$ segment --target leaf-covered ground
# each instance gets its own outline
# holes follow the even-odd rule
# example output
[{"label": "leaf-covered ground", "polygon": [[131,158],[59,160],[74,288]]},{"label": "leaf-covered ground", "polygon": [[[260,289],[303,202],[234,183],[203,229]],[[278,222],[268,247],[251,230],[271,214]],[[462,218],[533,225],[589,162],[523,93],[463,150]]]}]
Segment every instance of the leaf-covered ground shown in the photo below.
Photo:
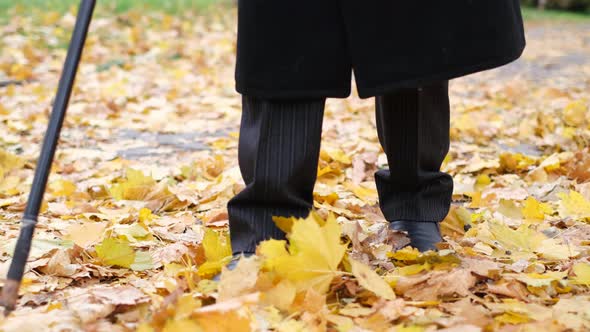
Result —
[{"label": "leaf-covered ground", "polygon": [[[326,114],[318,181],[314,194],[317,213],[306,220],[277,220],[289,233],[290,245],[274,240],[259,245],[257,256],[242,261],[235,271],[224,271],[220,283],[210,280],[228,258],[226,201],[243,187],[236,163],[240,100],[233,88],[235,12],[225,10],[198,17],[186,14],[182,17],[137,12],[99,17],[94,21],[58,151],[16,312],[0,320],[0,331],[267,331],[535,331],[585,331],[590,329],[590,60],[590,22],[528,23],[528,48],[522,59],[507,67],[452,81],[452,147],[443,168],[455,177],[453,209],[442,225],[446,241],[439,252],[422,254],[402,246],[408,241],[403,234],[390,232],[378,208],[373,173],[387,163],[377,141],[372,100],[330,100]],[[25,205],[74,17],[47,12],[39,16],[14,16],[0,31],[0,271],[5,276]]]}]

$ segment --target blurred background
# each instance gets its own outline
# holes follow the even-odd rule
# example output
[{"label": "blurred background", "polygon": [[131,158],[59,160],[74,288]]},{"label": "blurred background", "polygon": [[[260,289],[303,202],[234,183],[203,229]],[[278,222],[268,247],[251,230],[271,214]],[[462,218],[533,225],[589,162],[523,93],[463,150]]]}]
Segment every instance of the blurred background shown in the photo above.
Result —
[{"label": "blurred background", "polygon": [[[211,5],[233,5],[237,0],[142,0],[103,0],[99,2],[99,6],[103,8],[109,8],[105,11],[114,11],[119,12],[131,9],[151,9],[162,10],[171,13],[176,13],[180,11],[185,11],[190,9],[201,10]],[[44,11],[50,10],[59,11],[63,11],[78,3],[76,0],[0,0],[0,15],[6,16],[14,12],[11,10],[16,9],[16,13],[23,11],[33,11],[37,10]],[[530,17],[539,14],[533,10],[533,8],[566,11],[581,13],[587,13],[590,9],[590,0],[522,0],[522,4],[527,7],[524,14]],[[556,11],[553,15],[560,15]]]},{"label": "blurred background", "polygon": [[586,0],[522,0],[522,4],[530,6],[534,6],[540,9],[547,9],[547,8],[568,10],[585,11],[590,7],[590,1]]},{"label": "blurred background", "polygon": [[[123,12],[132,9],[148,9],[164,11],[170,13],[177,13],[188,10],[202,10],[211,5],[231,5],[234,0],[172,0],[168,1],[164,0],[99,0],[98,3],[99,11],[104,10],[104,13],[113,12]],[[34,11],[38,10],[43,11],[49,10],[56,11],[63,11],[67,10],[72,6],[77,5],[80,1],[72,0],[15,0],[0,0],[0,12],[7,14],[11,13],[11,9],[15,9],[17,13],[21,11]]]}]

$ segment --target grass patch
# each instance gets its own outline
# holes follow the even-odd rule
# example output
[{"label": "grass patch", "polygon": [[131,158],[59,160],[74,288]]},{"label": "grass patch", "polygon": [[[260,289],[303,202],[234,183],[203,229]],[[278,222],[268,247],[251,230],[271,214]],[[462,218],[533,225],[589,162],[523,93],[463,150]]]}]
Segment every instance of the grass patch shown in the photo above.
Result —
[{"label": "grass patch", "polygon": [[[120,13],[128,11],[132,9],[137,10],[162,11],[171,14],[180,14],[189,11],[202,11],[212,5],[227,4],[232,4],[235,0],[97,0],[97,15],[107,15],[110,13]],[[21,15],[29,15],[40,12],[64,12],[79,4],[80,0],[0,0],[0,19],[5,19],[14,14]],[[523,15],[526,21],[548,21],[552,20],[567,21],[583,21],[590,22],[590,11],[584,12],[574,12],[555,10],[540,10],[530,7],[523,7]]]},{"label": "grass patch", "polygon": [[557,21],[555,20],[562,21],[587,22],[590,22],[590,12],[576,12],[556,10],[540,10],[535,8],[527,7],[522,7],[523,15],[525,20],[532,21]]},{"label": "grass patch", "polygon": [[[125,12],[131,9],[140,9],[162,11],[172,14],[181,13],[187,11],[199,11],[205,9],[211,5],[229,3],[229,0],[97,0],[97,13],[102,15],[114,12],[117,13]],[[15,12],[21,14],[29,14],[33,11],[41,11],[64,12],[75,6],[79,6],[80,0],[0,0],[0,16],[8,16]]]}]

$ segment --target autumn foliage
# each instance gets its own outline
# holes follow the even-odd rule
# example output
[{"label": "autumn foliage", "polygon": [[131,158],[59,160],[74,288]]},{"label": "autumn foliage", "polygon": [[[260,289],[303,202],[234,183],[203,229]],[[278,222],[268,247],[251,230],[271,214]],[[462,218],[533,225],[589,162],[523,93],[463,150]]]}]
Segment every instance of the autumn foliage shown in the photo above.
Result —
[{"label": "autumn foliage", "polygon": [[[231,257],[225,203],[243,187],[236,159],[241,101],[233,89],[236,12],[225,10],[202,16],[131,13],[98,17],[93,24],[55,162],[16,311],[0,320],[0,330],[11,331],[376,331],[582,331],[590,330],[590,142],[589,60],[566,54],[590,54],[589,30],[575,25],[530,24],[528,50],[517,65],[452,81],[452,148],[442,168],[454,176],[453,206],[441,226],[446,240],[437,252],[420,253],[409,246],[405,234],[389,230],[378,208],[373,173],[388,163],[377,141],[372,100],[330,100],[327,106],[313,212],[307,219],[275,218],[276,224],[286,232],[288,241],[273,239],[261,243],[253,257],[243,258],[233,272],[223,268]],[[4,276],[12,254],[55,88],[73,21],[73,14],[44,13],[39,17],[14,17],[0,28],[0,81],[14,82],[0,88],[0,273]],[[211,280],[221,270],[220,282]]]}]

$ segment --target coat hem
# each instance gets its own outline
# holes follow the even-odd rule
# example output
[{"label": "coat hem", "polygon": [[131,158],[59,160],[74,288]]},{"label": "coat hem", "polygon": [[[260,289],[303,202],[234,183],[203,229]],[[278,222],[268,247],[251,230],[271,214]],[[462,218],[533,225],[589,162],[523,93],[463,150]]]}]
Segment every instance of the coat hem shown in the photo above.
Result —
[{"label": "coat hem", "polygon": [[299,99],[322,98],[336,98],[341,99],[349,97],[351,93],[351,89],[349,88],[344,90],[340,89],[325,89],[303,90],[298,90],[286,89],[283,91],[270,91],[267,89],[262,89],[249,87],[245,87],[244,84],[237,82],[235,90],[242,95],[253,97],[271,99]]},{"label": "coat hem", "polygon": [[448,80],[465,76],[479,72],[494,69],[510,63],[518,59],[522,54],[524,52],[525,46],[524,46],[516,52],[505,57],[469,66],[464,66],[459,69],[447,71],[437,74],[414,79],[401,81],[391,84],[386,84],[378,86],[374,88],[357,88],[360,99],[365,99],[388,93],[396,89],[401,88],[417,87],[424,84],[432,83],[437,81]]},{"label": "coat hem", "polygon": [[[525,49],[525,45],[517,51],[505,57],[468,66],[463,66],[459,69],[446,71],[438,74],[425,76],[408,80],[404,80],[389,84],[385,84],[372,88],[365,88],[359,87],[359,82],[357,82],[357,91],[360,98],[365,99],[385,94],[399,88],[409,88],[444,80],[448,80],[500,67],[516,60],[521,56]],[[235,89],[240,94],[253,97],[272,99],[298,99],[321,98],[334,98],[341,99],[348,98],[351,94],[351,89],[324,89],[302,90],[287,89],[280,91],[258,88],[246,87],[246,84],[236,81]]]}]

